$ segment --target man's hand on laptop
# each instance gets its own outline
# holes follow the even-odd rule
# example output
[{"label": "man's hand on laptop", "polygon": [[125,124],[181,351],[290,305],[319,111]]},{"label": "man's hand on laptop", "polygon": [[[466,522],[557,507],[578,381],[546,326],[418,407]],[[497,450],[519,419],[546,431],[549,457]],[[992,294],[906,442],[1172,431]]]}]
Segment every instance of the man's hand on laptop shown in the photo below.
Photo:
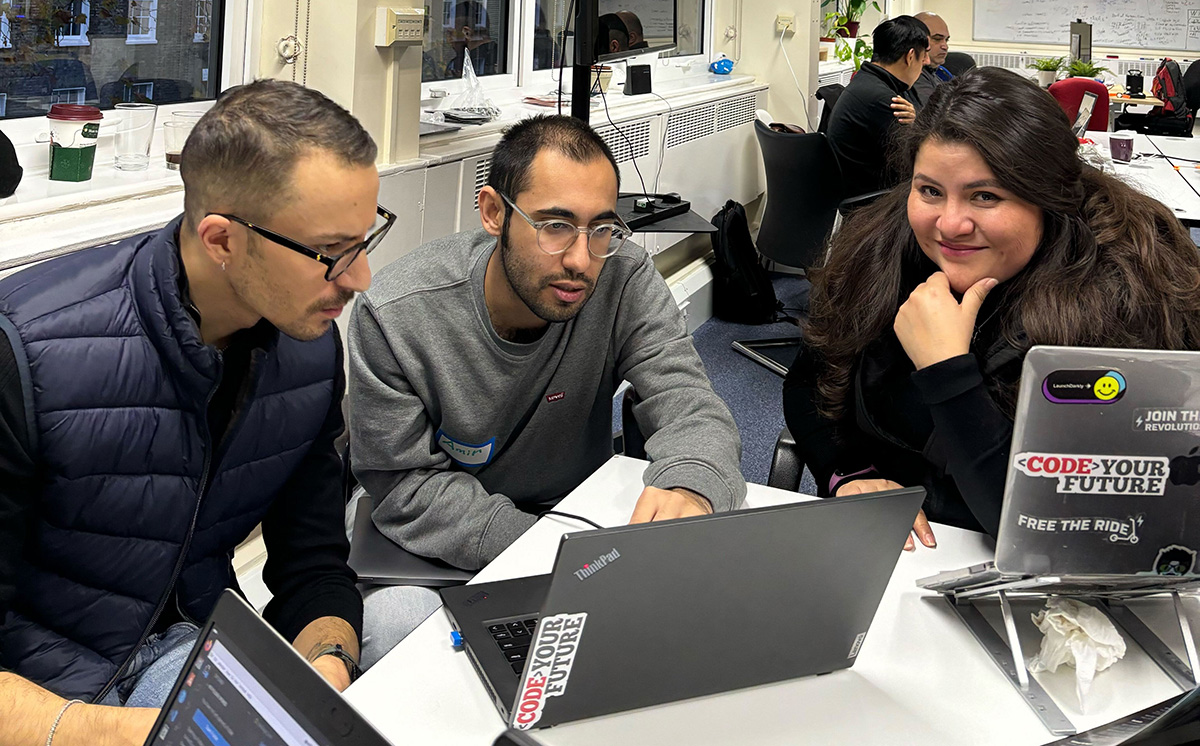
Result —
[{"label": "man's hand on laptop", "polygon": [[663,489],[647,486],[640,495],[629,523],[634,524],[685,517],[711,514],[713,511],[711,503],[704,497],[695,492],[683,488]]},{"label": "man's hand on laptop", "polygon": [[[903,486],[891,480],[883,479],[859,479],[842,484],[834,494],[838,497],[904,488]],[[912,531],[926,547],[936,548],[936,538],[922,509],[917,515]],[[914,551],[916,547],[911,533],[907,538],[904,551]]]}]

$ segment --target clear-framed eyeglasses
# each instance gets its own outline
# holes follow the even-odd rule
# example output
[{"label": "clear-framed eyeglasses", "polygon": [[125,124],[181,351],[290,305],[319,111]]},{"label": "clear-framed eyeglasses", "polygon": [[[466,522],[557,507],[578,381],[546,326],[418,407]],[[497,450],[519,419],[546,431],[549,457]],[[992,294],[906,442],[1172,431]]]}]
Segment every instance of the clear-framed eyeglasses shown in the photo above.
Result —
[{"label": "clear-framed eyeglasses", "polygon": [[597,258],[607,258],[616,254],[632,234],[632,230],[618,217],[613,222],[581,227],[560,218],[535,221],[519,207],[508,196],[501,194],[502,199],[531,226],[536,230],[538,246],[541,251],[549,255],[558,255],[563,253],[575,243],[579,234],[586,234],[589,254]]}]

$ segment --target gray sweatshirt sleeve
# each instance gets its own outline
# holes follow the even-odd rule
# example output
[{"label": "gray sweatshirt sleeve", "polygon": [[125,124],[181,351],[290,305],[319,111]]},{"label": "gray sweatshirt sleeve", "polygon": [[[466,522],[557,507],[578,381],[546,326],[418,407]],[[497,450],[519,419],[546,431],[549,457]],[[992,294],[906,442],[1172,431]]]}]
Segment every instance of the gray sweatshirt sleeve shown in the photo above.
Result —
[{"label": "gray sweatshirt sleeve", "polygon": [[682,487],[707,497],[716,511],[728,511],[742,504],[747,489],[740,470],[741,445],[738,430],[726,405],[713,390],[678,309],[667,286],[648,255],[643,264],[628,279],[616,322],[614,343],[618,375],[632,384],[641,402],[634,407],[634,416],[643,432],[647,434],[646,451],[652,462],[643,477],[645,485],[666,489]]},{"label": "gray sweatshirt sleeve", "polygon": [[451,469],[452,461],[434,443],[433,425],[402,368],[367,296],[360,296],[352,314],[349,334],[352,465],[355,475],[375,501],[373,519],[381,531],[402,546],[419,555],[439,558],[466,570],[483,567],[536,522],[536,518],[520,510],[505,495],[489,494],[473,475]]}]

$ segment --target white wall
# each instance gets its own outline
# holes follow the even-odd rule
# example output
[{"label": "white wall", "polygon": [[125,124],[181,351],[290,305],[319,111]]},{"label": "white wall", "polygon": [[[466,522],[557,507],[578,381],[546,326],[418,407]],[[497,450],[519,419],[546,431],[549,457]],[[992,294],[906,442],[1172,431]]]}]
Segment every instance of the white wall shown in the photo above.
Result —
[{"label": "white wall", "polygon": [[[817,58],[817,40],[819,36],[819,0],[742,0],[741,58],[735,69],[740,72],[753,75],[769,85],[768,108],[775,120],[805,124],[804,100],[797,90],[780,48],[779,36],[775,31],[776,14],[793,14],[796,19],[796,33],[784,37],[784,44],[801,85],[809,99],[816,86]],[[737,42],[725,39],[725,28],[736,23],[738,0],[714,0],[714,51],[733,59],[736,55]],[[815,113],[815,107],[810,107],[810,112]]]}]

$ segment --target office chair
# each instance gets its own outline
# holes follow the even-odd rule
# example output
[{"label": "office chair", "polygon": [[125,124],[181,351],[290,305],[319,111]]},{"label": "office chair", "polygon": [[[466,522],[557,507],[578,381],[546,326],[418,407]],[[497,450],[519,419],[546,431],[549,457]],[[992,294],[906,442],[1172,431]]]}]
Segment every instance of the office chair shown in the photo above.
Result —
[{"label": "office chair", "polygon": [[1098,96],[1086,128],[1089,131],[1107,132],[1109,123],[1109,92],[1105,85],[1094,79],[1073,77],[1054,82],[1047,91],[1055,98],[1071,123],[1074,124],[1085,92],[1092,91]]},{"label": "office chair", "polygon": [[1183,80],[1185,96],[1188,107],[1194,115],[1200,110],[1200,64],[1194,63],[1189,65],[1183,76]]},{"label": "office chair", "polygon": [[[756,120],[755,129],[764,161],[767,184],[767,202],[756,244],[760,254],[770,260],[789,267],[807,269],[820,261],[833,228],[842,191],[841,172],[832,149],[823,133],[790,134],[775,132]],[[734,341],[733,349],[781,376],[787,375],[787,361],[793,358],[800,341],[799,335],[779,338]]]},{"label": "office chair", "polygon": [[767,482],[767,486],[795,492],[799,490],[804,468],[804,464],[797,445],[788,428],[784,426],[779,435],[774,449]]},{"label": "office chair", "polygon": [[973,57],[966,53],[953,51],[948,53],[943,66],[955,76],[960,75],[977,66]]},{"label": "office chair", "polygon": [[824,102],[817,131],[821,133],[827,133],[828,127],[832,112],[840,96],[845,91],[845,86],[835,83],[819,87],[815,93],[815,97]]}]

